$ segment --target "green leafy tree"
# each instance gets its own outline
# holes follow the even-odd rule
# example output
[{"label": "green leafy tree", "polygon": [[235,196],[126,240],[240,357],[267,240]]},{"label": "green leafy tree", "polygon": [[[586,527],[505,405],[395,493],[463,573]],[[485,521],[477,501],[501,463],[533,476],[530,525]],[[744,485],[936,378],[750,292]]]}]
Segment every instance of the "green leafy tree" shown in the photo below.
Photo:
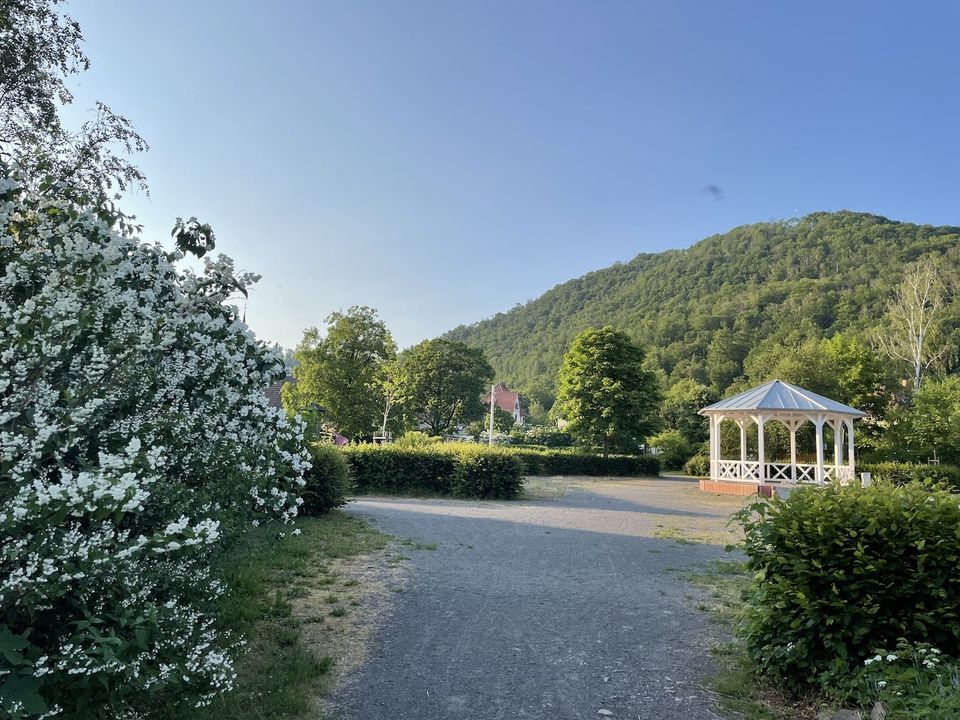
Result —
[{"label": "green leafy tree", "polygon": [[0,5],[0,32],[3,38],[0,53],[0,157],[17,167],[19,177],[37,188],[52,179],[70,186],[72,197],[101,205],[111,196],[132,186],[146,190],[145,176],[123,156],[146,150],[148,145],[127,120],[102,103],[96,103],[96,115],[76,132],[64,127],[59,114],[60,109],[74,101],[68,78],[89,69],[90,63],[82,48],[83,37],[79,24],[58,9],[59,0],[4,0]]},{"label": "green leafy tree", "polygon": [[404,403],[408,400],[408,389],[403,367],[399,357],[394,357],[381,365],[369,389],[380,399],[381,420],[380,433],[384,435],[390,430],[398,431],[402,429],[402,414],[397,411],[402,411]]},{"label": "green leafy tree", "polygon": [[678,430],[690,444],[705,442],[709,436],[709,428],[706,419],[698,414],[699,410],[717,400],[717,394],[709,387],[692,379],[682,379],[676,383],[665,393],[661,409],[661,416],[666,426]]},{"label": "green leafy tree", "polygon": [[894,445],[901,444],[910,452],[912,461],[922,462],[933,458],[954,462],[960,459],[960,376],[949,376],[942,379],[925,381],[914,395],[910,407],[900,412],[893,425]]},{"label": "green leafy tree", "polygon": [[723,328],[715,332],[706,352],[707,364],[706,371],[716,390],[721,390],[727,387],[735,378],[741,374],[743,361],[748,352],[748,346],[741,334],[727,328]]},{"label": "green leafy tree", "polygon": [[425,429],[433,435],[441,435],[459,426],[482,419],[485,409],[480,400],[487,385],[493,376],[493,370],[482,351],[459,342],[441,339],[423,341],[402,353],[403,381],[407,395],[406,411],[414,424]]},{"label": "green leafy tree", "polygon": [[924,374],[944,359],[951,348],[944,335],[944,322],[948,307],[949,297],[941,272],[941,262],[937,259],[928,257],[922,259],[910,267],[888,303],[887,314],[877,338],[882,349],[892,360],[907,364],[911,369],[914,391],[920,389]]},{"label": "green leafy tree", "polygon": [[655,447],[658,451],[657,457],[660,461],[662,468],[670,470],[680,469],[684,464],[695,452],[694,447],[680,431],[675,429],[668,429],[648,438],[647,443],[650,447]]},{"label": "green leafy tree", "polygon": [[644,350],[624,332],[608,326],[601,329],[588,329],[579,334],[564,357],[559,376],[559,390],[553,414],[569,423],[566,429],[583,443],[602,448],[604,457],[612,450],[634,451],[657,427],[660,393],[654,374],[643,369]]},{"label": "green leafy tree", "polygon": [[745,371],[751,385],[776,378],[797,385],[860,409],[867,413],[870,426],[874,427],[885,416],[893,391],[893,384],[888,366],[874,351],[855,339],[839,333],[830,339],[811,340],[795,346],[787,346],[774,342],[761,343],[745,360]]},{"label": "green leafy tree", "polygon": [[297,383],[283,386],[283,403],[288,412],[302,412],[314,405],[322,406],[327,417],[342,435],[353,439],[369,436],[381,426],[384,404],[383,386],[379,381],[382,366],[396,358],[396,346],[384,323],[378,317],[375,309],[355,305],[344,312],[334,312],[327,319],[328,328],[325,337],[315,328],[307,329],[294,354],[299,364],[292,370]]},{"label": "green leafy tree", "polygon": [[508,433],[515,428],[515,419],[513,414],[499,407],[494,407],[494,428],[496,432]]}]

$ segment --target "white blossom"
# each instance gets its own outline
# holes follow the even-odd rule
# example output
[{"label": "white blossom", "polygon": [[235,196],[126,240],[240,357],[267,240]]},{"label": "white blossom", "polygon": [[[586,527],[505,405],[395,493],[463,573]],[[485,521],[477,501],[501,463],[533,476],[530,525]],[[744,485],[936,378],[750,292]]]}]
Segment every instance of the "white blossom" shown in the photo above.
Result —
[{"label": "white blossom", "polygon": [[[221,541],[221,516],[295,518],[308,458],[302,446],[302,426],[268,404],[262,388],[284,373],[280,356],[254,337],[228,299],[256,280],[254,275],[236,273],[229,258],[208,259],[201,274],[176,267],[180,255],[114,232],[100,216],[62,200],[21,190],[12,178],[0,177],[0,432],[0,602],[6,613],[0,627],[31,642],[33,676],[43,679],[51,714],[61,713],[53,699],[69,677],[88,676],[120,690],[133,718],[142,715],[136,703],[163,696],[200,706],[231,687],[235,677],[233,658],[243,642],[219,631],[209,608],[224,587],[208,570],[209,547]],[[123,658],[102,651],[112,633],[131,645]]]}]

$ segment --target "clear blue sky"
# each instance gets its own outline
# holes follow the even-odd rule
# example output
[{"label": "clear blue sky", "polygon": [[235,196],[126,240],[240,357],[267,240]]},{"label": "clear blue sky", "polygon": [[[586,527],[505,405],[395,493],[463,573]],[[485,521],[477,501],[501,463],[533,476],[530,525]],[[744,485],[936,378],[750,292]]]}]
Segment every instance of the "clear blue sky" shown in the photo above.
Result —
[{"label": "clear blue sky", "polygon": [[[641,252],[681,247],[737,225],[824,210],[851,209],[929,224],[960,224],[960,2],[599,2],[311,1],[237,2],[74,0],[67,9],[82,23],[93,68],[78,81],[78,112],[99,98],[130,118],[153,147],[139,162],[149,177],[152,198],[132,197],[124,204],[144,221],[147,239],[166,240],[175,216],[195,215],[214,226],[221,250],[264,277],[249,303],[248,320],[260,336],[293,347],[305,326],[320,325],[330,311],[358,303],[377,307],[402,347],[533,298],[558,283]],[[715,184],[722,198],[704,190]]]}]

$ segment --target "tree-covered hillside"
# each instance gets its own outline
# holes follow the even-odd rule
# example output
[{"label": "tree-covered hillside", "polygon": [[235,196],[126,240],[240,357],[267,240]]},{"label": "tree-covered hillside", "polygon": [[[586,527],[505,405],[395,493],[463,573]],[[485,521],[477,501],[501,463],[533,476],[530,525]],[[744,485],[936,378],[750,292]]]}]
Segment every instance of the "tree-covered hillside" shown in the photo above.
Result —
[{"label": "tree-covered hillside", "polygon": [[925,255],[943,256],[943,268],[950,273],[960,266],[960,227],[918,226],[867,214],[843,211],[815,213],[800,219],[743,226],[703,240],[688,249],[639,255],[627,264],[616,264],[557,286],[534,301],[484,321],[452,330],[446,336],[481,347],[496,369],[499,378],[545,402],[555,393],[557,371],[573,337],[584,328],[609,324],[625,330],[648,347],[648,363],[662,371],[667,385],[688,376],[722,391],[743,372],[743,363],[751,349],[766,338],[788,345],[842,331],[869,340],[884,313],[893,288],[901,281],[905,266]]}]

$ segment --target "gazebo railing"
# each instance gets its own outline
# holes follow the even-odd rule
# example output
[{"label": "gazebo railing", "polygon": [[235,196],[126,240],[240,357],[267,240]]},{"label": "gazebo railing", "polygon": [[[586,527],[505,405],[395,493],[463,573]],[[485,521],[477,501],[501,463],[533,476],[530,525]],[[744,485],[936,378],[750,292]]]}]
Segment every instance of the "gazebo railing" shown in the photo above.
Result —
[{"label": "gazebo railing", "polygon": [[[795,483],[816,483],[817,469],[816,464],[803,464],[799,463],[792,467],[790,463],[765,462],[765,480],[772,482],[794,482],[794,475],[791,468],[795,467]],[[720,460],[717,464],[715,479],[723,481],[746,482],[761,482],[760,462],[756,461]],[[846,465],[837,466],[824,464],[824,482],[836,479],[843,481],[853,480],[853,471]]]}]

